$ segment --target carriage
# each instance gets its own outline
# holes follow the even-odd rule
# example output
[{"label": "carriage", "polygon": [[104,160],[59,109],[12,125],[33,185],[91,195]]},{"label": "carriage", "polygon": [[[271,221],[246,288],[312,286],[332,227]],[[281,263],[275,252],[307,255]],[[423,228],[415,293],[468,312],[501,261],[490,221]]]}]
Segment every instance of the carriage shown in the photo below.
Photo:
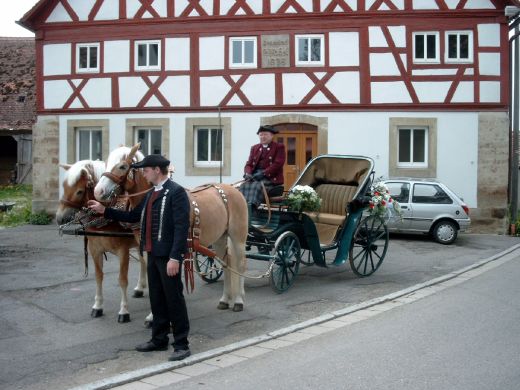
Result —
[{"label": "carriage", "polygon": [[[269,265],[266,273],[269,277],[271,286],[275,292],[281,293],[289,289],[294,282],[301,264],[323,267],[342,266],[348,260],[353,272],[360,277],[370,276],[381,266],[387,251],[389,235],[384,219],[378,214],[368,212],[368,193],[374,177],[374,162],[370,157],[343,155],[320,155],[309,162],[291,188],[298,186],[311,186],[321,199],[321,205],[318,211],[293,210],[288,205],[281,186],[273,188],[267,195],[265,204],[260,205],[255,211],[250,210],[248,236],[246,244],[246,258],[267,261]],[[198,255],[194,266],[206,282],[215,282],[223,272],[213,258]],[[335,255],[327,256],[328,253],[334,251]]]}]

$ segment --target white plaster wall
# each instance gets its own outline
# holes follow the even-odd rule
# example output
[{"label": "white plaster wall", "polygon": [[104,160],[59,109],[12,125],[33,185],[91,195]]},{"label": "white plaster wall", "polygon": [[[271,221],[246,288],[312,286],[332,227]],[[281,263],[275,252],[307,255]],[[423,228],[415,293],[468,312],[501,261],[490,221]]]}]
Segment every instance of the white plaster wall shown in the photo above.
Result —
[{"label": "white plaster wall", "polygon": [[313,87],[314,83],[304,74],[291,73],[291,74],[282,74],[283,92],[283,104],[298,104]]},{"label": "white plaster wall", "polygon": [[500,24],[480,24],[477,26],[478,36],[478,42],[479,46],[488,47],[500,47]]},{"label": "white plaster wall", "polygon": [[118,41],[104,41],[104,69],[105,73],[116,72],[128,72],[130,67],[130,42],[127,40],[122,40]]},{"label": "white plaster wall", "polygon": [[490,81],[481,81],[480,84],[480,101],[484,103],[486,102],[495,103],[500,102],[500,82]]},{"label": "white plaster wall", "polygon": [[[227,14],[231,8],[235,5],[235,0],[221,0],[220,3],[220,14],[223,15]],[[262,12],[262,1],[256,0],[247,0],[246,3],[253,11],[256,14],[261,14]],[[237,11],[236,15],[241,15],[245,14],[242,7]]]},{"label": "white plaster wall", "polygon": [[444,102],[452,82],[412,82],[413,86],[418,98],[420,103],[440,103]]},{"label": "white plaster wall", "polygon": [[329,60],[330,66],[359,66],[359,33],[355,32],[331,32],[329,35]]},{"label": "white plaster wall", "polygon": [[[399,10],[403,10],[404,8],[404,0],[391,0],[391,1]],[[371,9],[369,8],[373,6],[376,1],[377,0],[366,0],[366,10]],[[381,11],[390,10],[390,9],[385,3],[381,3],[377,9]]]},{"label": "white plaster wall", "polygon": [[199,41],[199,54],[200,70],[224,69],[224,36],[216,36],[214,37],[201,37]]},{"label": "white plaster wall", "polygon": [[104,1],[96,16],[95,20],[109,20],[118,19],[119,17],[119,0],[104,0]]},{"label": "white plaster wall", "polygon": [[371,76],[398,76],[401,74],[398,68],[394,57],[392,53],[370,53],[369,57],[370,61],[370,72]]},{"label": "white plaster wall", "polygon": [[144,95],[148,90],[147,86],[141,77],[120,77],[119,80],[119,98],[121,107],[136,107]]},{"label": "white plaster wall", "polygon": [[[354,11],[358,10],[357,9],[357,0],[346,0],[345,3]],[[326,9],[333,0],[322,0],[320,3],[320,10],[323,11]],[[345,12],[342,8],[337,5],[336,6],[333,10],[333,12]]]},{"label": "white plaster wall", "polygon": [[[175,16],[180,16],[185,10],[189,4],[189,0],[176,0],[175,3]],[[213,15],[213,0],[200,0],[199,3],[200,5],[205,11],[208,15]],[[199,15],[198,11],[194,10],[192,10],[188,16],[199,16]]]},{"label": "white plaster wall", "polygon": [[225,81],[223,77],[219,76],[213,77],[200,77],[200,100],[202,106],[218,106],[222,100],[230,90],[229,84]]},{"label": "white plaster wall", "polygon": [[405,26],[389,26],[389,31],[391,35],[395,45],[402,48],[406,47],[406,30]]},{"label": "white plaster wall", "polygon": [[500,66],[501,62],[500,53],[479,53],[479,73],[482,75],[489,75],[498,76],[501,74],[501,70]]},{"label": "white plaster wall", "polygon": [[371,91],[372,103],[409,103],[412,101],[409,93],[404,82],[400,81],[394,82],[371,82]]},{"label": "white plaster wall", "polygon": [[341,103],[360,103],[360,81],[358,72],[338,72],[331,77],[327,83],[326,86],[336,97]]},{"label": "white plaster wall", "polygon": [[470,81],[463,81],[459,83],[459,84],[455,92],[451,101],[453,103],[474,103],[474,82]]},{"label": "white plaster wall", "polygon": [[[447,113],[439,112],[415,113],[399,112],[328,112],[328,153],[333,153],[369,156],[375,160],[376,177],[388,175],[389,147],[389,122],[391,117],[437,118],[437,179],[443,182],[466,201],[469,207],[478,207],[476,202],[478,143],[478,113],[468,112],[453,112]],[[67,120],[78,119],[108,119],[110,124],[109,149],[113,150],[125,141],[126,118],[168,118],[170,122],[170,153],[169,157],[176,169],[174,179],[184,186],[191,188],[204,183],[220,181],[218,176],[185,176],[185,128],[186,118],[207,117],[219,117],[215,111],[190,114],[186,113],[114,114],[76,115],[60,116],[60,161],[66,161],[67,139]],[[225,112],[224,116],[231,117],[232,149],[231,176],[223,176],[223,182],[232,183],[241,179],[243,168],[251,146],[259,141],[256,131],[260,123],[260,118],[285,113],[283,112]],[[306,111],[305,115],[324,117],[324,112]],[[63,180],[63,172],[60,172],[60,180]],[[461,172],[465,177],[461,181]]]},{"label": "white plaster wall", "polygon": [[469,2],[468,0],[464,8],[467,9],[496,9],[495,7],[490,0],[470,0]]},{"label": "white plaster wall", "polygon": [[169,102],[171,106],[180,107],[185,107],[189,106],[190,102],[190,80],[189,76],[171,76],[166,78],[159,88],[160,91]]},{"label": "white plaster wall", "polygon": [[68,99],[72,93],[72,88],[66,80],[52,80],[48,81],[44,81],[44,105],[45,109],[62,108],[65,103]]},{"label": "white plaster wall", "polygon": [[413,0],[413,8],[418,10],[427,9],[439,9],[437,4],[435,0]]},{"label": "white plaster wall", "polygon": [[[278,11],[284,4],[287,0],[272,0],[270,1],[271,7],[271,12],[274,13]],[[308,12],[312,12],[312,0],[297,0],[296,2],[306,11]],[[291,6],[284,12],[287,13],[296,13],[295,9]]]},{"label": "white plaster wall", "polygon": [[372,47],[388,47],[388,44],[380,26],[370,26],[369,29],[369,46]]},{"label": "white plaster wall", "polygon": [[67,75],[71,73],[71,44],[48,44],[43,46],[43,76],[60,75]]},{"label": "white plaster wall", "polygon": [[81,95],[83,96],[90,108],[103,108],[112,106],[111,91],[111,79],[107,78],[94,78],[89,80],[81,91]]},{"label": "white plaster wall", "polygon": [[63,22],[68,22],[72,21],[69,15],[66,10],[60,2],[55,7],[49,16],[46,20],[46,23]]},{"label": "white plaster wall", "polygon": [[167,38],[166,41],[165,56],[166,54],[165,63],[166,70],[190,70],[190,40],[187,36],[182,38]]},{"label": "white plaster wall", "polygon": [[274,74],[252,74],[244,83],[241,89],[246,96],[253,105],[275,105],[275,78]]},{"label": "white plaster wall", "polygon": [[84,21],[88,20],[88,16],[91,10],[95,3],[95,0],[69,0],[68,2],[69,4],[73,9],[76,14],[77,14],[80,21]]}]

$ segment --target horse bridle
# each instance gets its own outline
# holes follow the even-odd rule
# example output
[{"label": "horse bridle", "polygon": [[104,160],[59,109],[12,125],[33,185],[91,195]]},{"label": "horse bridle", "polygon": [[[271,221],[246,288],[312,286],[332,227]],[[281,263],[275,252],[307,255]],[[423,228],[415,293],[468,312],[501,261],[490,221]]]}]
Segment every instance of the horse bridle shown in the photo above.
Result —
[{"label": "horse bridle", "polygon": [[120,193],[122,188],[124,189],[125,184],[129,181],[128,177],[130,173],[130,171],[134,168],[131,168],[132,161],[133,160],[128,158],[124,160],[128,165],[129,167],[127,171],[124,175],[120,176],[115,175],[111,172],[104,172],[101,176],[105,176],[115,184],[114,188],[109,195],[109,199],[117,193]]},{"label": "horse bridle", "polygon": [[[60,200],[60,203],[68,207],[80,210],[83,208],[86,203],[86,202],[75,202],[67,200],[62,197]],[[94,194],[94,183],[91,179],[87,183],[85,194],[83,196],[84,199],[86,197],[87,202],[92,199],[95,199]]]}]

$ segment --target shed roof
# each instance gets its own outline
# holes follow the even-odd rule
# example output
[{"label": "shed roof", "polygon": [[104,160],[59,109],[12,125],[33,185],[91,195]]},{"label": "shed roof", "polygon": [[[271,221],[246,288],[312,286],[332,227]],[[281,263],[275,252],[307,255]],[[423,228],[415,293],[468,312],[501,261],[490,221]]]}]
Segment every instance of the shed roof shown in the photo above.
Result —
[{"label": "shed roof", "polygon": [[35,43],[34,38],[22,38],[0,37],[0,130],[10,129],[15,130],[30,130],[35,120],[36,103],[35,94],[36,90],[35,85]]}]

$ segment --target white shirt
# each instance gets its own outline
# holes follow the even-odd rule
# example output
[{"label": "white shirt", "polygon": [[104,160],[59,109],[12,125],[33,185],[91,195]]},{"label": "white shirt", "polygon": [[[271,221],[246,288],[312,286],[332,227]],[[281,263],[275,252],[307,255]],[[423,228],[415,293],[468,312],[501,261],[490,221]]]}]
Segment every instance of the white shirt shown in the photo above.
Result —
[{"label": "white shirt", "polygon": [[166,178],[166,179],[162,181],[156,185],[154,187],[154,192],[162,190],[163,188],[164,183],[168,180],[170,179],[168,178]]}]

